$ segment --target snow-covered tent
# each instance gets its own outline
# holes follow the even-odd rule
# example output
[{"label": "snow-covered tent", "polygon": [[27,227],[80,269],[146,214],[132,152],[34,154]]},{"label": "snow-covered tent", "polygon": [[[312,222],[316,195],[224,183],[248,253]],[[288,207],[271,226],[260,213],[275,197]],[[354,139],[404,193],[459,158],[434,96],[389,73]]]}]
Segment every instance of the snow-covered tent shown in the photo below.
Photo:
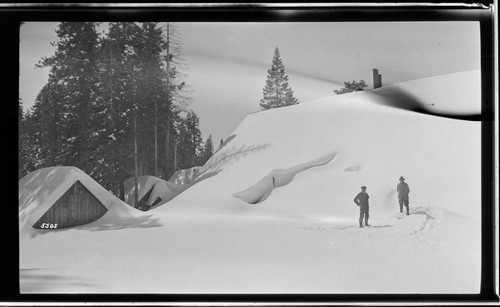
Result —
[{"label": "snow-covered tent", "polygon": [[[166,181],[154,176],[145,175],[143,176],[138,176],[138,197],[139,203],[138,207],[146,210],[155,205],[161,202],[165,202],[171,199],[175,196],[175,192],[178,188],[178,185]],[[125,202],[132,206],[134,205],[135,181],[134,176],[125,180]]]},{"label": "snow-covered tent", "polygon": [[113,204],[123,203],[77,167],[62,166],[39,169],[28,174],[19,181],[19,204],[20,226],[30,225],[34,228],[65,228],[87,224],[92,222],[102,217]]}]

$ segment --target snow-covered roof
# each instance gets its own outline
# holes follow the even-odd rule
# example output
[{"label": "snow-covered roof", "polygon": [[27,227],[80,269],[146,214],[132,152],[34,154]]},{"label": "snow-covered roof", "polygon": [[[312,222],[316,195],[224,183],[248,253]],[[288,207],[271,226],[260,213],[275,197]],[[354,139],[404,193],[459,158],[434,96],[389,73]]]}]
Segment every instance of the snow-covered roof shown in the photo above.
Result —
[{"label": "snow-covered roof", "polygon": [[191,183],[196,177],[198,173],[201,168],[201,166],[196,166],[188,169],[177,170],[170,178],[169,181],[171,183],[178,184],[182,184],[182,185]]},{"label": "snow-covered roof", "polygon": [[[139,202],[153,187],[153,190],[150,196],[146,205],[150,206],[159,196],[163,201],[171,199],[174,195],[175,190],[177,189],[177,185],[172,183],[167,182],[157,177],[148,175],[144,175],[142,176],[138,176],[138,196]],[[130,177],[125,182],[125,202],[130,205],[133,205],[134,201],[134,177]]]},{"label": "snow-covered roof", "polygon": [[54,167],[49,167],[37,170],[30,173],[23,177],[19,182],[19,204],[20,226],[25,224],[34,225],[49,209],[74,183],[78,181],[90,191],[107,209],[116,204],[123,204],[123,202],[108,191],[81,170],[75,167],[67,166],[58,166]]}]

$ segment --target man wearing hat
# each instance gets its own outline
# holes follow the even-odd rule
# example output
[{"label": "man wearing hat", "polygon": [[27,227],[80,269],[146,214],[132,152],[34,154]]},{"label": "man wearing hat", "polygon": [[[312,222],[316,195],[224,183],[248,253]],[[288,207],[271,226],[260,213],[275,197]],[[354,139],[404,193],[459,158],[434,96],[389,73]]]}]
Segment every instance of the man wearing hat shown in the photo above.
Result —
[{"label": "man wearing hat", "polygon": [[411,215],[409,213],[409,194],[410,190],[408,185],[409,184],[405,183],[405,179],[401,176],[399,179],[400,183],[397,186],[398,197],[400,208],[400,213],[404,212],[403,211],[403,205],[406,207],[407,215]]},{"label": "man wearing hat", "polygon": [[367,226],[369,226],[368,222],[369,214],[369,201],[368,203],[369,196],[366,192],[367,187],[366,186],[362,186],[361,188],[361,192],[358,193],[354,199],[354,201],[356,204],[360,209],[359,225],[361,229],[363,227],[362,223],[364,217],[366,227]]}]

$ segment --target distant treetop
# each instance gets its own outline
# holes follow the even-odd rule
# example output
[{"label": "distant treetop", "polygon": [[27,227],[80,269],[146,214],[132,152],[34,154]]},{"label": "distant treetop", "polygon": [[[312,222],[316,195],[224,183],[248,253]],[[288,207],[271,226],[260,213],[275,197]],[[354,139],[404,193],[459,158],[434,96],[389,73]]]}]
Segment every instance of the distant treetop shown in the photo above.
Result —
[{"label": "distant treetop", "polygon": [[265,86],[263,90],[263,98],[260,104],[262,110],[265,110],[273,108],[277,108],[290,105],[297,104],[298,100],[293,95],[293,91],[288,83],[288,77],[285,72],[285,68],[280,57],[279,49],[276,47],[273,58],[271,67],[268,71],[268,74]]},{"label": "distant treetop", "polygon": [[364,80],[357,82],[354,80],[352,82],[344,81],[344,83],[345,87],[338,90],[334,90],[334,92],[338,95],[353,92],[359,91],[363,91],[363,87],[364,88],[368,86],[365,82]]}]

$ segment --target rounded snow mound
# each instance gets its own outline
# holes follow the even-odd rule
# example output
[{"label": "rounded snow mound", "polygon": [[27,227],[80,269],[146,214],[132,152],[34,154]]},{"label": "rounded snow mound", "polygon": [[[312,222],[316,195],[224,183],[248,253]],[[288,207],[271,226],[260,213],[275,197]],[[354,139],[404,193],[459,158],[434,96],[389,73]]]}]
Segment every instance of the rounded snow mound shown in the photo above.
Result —
[{"label": "rounded snow mound", "polygon": [[[198,210],[247,215],[251,213],[262,216],[284,216],[320,218],[353,218],[358,210],[353,201],[361,186],[367,186],[373,215],[382,217],[387,213],[399,210],[396,188],[399,176],[404,176],[411,188],[410,206],[433,206],[479,218],[481,200],[481,121],[461,120],[446,116],[456,107],[463,114],[475,114],[480,103],[479,75],[476,70],[428,78],[380,88],[374,91],[365,91],[327,97],[287,107],[272,109],[248,115],[218,151],[212,156],[198,173],[198,178],[205,178],[177,197],[170,207],[194,207]],[[289,181],[295,167],[334,152],[336,157],[329,163],[298,173]],[[408,106],[413,102],[429,113],[412,111]]]}]

